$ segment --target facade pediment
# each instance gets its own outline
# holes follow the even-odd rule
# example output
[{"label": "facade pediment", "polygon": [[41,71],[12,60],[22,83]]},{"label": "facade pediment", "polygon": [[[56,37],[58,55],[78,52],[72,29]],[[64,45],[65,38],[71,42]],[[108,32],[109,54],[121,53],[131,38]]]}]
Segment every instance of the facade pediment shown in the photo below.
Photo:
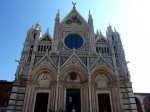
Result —
[{"label": "facade pediment", "polygon": [[77,25],[82,26],[87,26],[88,24],[85,20],[79,13],[76,9],[72,9],[70,13],[64,18],[60,24],[60,25],[64,26],[65,24],[65,26],[69,25],[74,26],[79,26]]},{"label": "facade pediment", "polygon": [[74,65],[72,66],[80,66],[86,70],[87,70],[86,66],[83,62],[82,60],[81,62],[81,60],[74,52],[64,63],[61,67],[61,70],[66,67]]},{"label": "facade pediment", "polygon": [[[57,68],[55,63],[53,62],[51,58],[48,54],[48,50],[45,55],[33,66],[33,68],[34,70],[37,66],[42,65],[47,65],[52,67],[56,69]],[[53,58],[53,60],[54,60],[54,59]]]},{"label": "facade pediment", "polygon": [[52,40],[51,36],[47,33],[45,33],[41,38],[40,40],[43,41],[47,41],[51,42]]},{"label": "facade pediment", "polygon": [[101,37],[97,39],[97,42],[107,42],[107,40],[103,37]]},{"label": "facade pediment", "polygon": [[98,35],[96,41],[99,42],[107,42],[107,40],[100,32],[100,35]]},{"label": "facade pediment", "polygon": [[93,59],[93,63],[89,64],[92,66],[90,66],[91,70],[96,66],[101,65],[105,65],[112,69],[113,71],[114,69],[112,65],[109,64],[111,63],[108,63],[106,59],[105,59],[100,55],[96,58],[91,58]]}]

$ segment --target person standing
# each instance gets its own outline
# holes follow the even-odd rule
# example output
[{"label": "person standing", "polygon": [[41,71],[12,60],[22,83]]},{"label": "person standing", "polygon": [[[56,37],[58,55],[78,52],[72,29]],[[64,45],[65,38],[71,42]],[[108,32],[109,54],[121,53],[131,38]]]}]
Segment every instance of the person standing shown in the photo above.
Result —
[{"label": "person standing", "polygon": [[74,107],[72,111],[73,112],[75,112]]}]

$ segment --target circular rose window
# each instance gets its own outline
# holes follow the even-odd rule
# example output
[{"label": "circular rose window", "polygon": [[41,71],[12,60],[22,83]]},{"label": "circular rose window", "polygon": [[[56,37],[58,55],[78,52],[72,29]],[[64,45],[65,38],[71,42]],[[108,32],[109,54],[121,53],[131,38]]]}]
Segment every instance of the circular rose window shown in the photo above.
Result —
[{"label": "circular rose window", "polygon": [[64,42],[67,47],[71,49],[75,48],[76,49],[80,48],[83,44],[83,38],[80,36],[76,34],[72,34],[68,35],[65,39]]}]

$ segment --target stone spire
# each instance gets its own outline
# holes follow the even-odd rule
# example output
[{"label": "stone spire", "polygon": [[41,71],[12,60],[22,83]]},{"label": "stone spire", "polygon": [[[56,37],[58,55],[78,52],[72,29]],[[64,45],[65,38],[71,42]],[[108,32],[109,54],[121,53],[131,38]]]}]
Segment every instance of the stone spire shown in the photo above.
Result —
[{"label": "stone spire", "polygon": [[109,23],[109,27],[108,25],[107,30],[110,34],[111,33],[113,32],[112,27]]},{"label": "stone spire", "polygon": [[92,18],[92,16],[90,12],[90,9],[89,11],[89,18]]},{"label": "stone spire", "polygon": [[55,21],[54,34],[53,38],[54,37],[53,43],[52,47],[53,45],[53,47],[52,51],[55,52],[57,52],[58,48],[59,35],[59,31],[60,19],[60,11],[59,9],[57,14],[56,15]]},{"label": "stone spire", "polygon": [[37,24],[36,22],[35,29],[36,30],[41,30],[41,27],[39,22],[39,20]]},{"label": "stone spire", "polygon": [[60,21],[60,10],[58,10],[58,14],[57,12],[55,20],[55,25],[59,25]]},{"label": "stone spire", "polygon": [[93,21],[93,20],[92,16],[89,9],[89,13],[88,24],[92,32],[93,31],[94,33]]},{"label": "stone spire", "polygon": [[98,28],[96,34],[97,36],[100,35],[99,30],[98,32]]},{"label": "stone spire", "polygon": [[91,14],[89,10],[88,26],[89,26],[89,33],[90,47],[90,53],[93,54],[96,52],[95,48],[95,44],[94,44],[96,40],[95,37],[94,28],[93,23],[93,19]]},{"label": "stone spire", "polygon": [[49,34],[49,29],[48,27],[46,33]]}]

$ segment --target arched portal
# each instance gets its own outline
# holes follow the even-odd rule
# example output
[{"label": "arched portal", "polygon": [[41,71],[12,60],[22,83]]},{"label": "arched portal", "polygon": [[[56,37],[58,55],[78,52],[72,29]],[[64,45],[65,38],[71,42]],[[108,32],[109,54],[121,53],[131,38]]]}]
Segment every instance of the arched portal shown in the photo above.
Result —
[{"label": "arched portal", "polygon": [[146,96],[143,101],[145,109],[146,112],[150,112],[150,96]]},{"label": "arched portal", "polygon": [[72,66],[67,67],[62,70],[60,74],[59,79],[61,83],[61,87],[59,87],[59,93],[58,93],[61,98],[58,102],[60,102],[60,105],[58,105],[58,108],[61,108],[67,112],[71,112],[73,109],[77,112],[85,112],[89,111],[85,108],[82,107],[87,107],[88,109],[88,84],[87,80],[88,80],[86,71],[81,67],[80,66],[76,66],[72,65]]},{"label": "arched portal", "polygon": [[138,112],[142,112],[142,109],[141,104],[138,98],[135,97],[136,104]]}]

